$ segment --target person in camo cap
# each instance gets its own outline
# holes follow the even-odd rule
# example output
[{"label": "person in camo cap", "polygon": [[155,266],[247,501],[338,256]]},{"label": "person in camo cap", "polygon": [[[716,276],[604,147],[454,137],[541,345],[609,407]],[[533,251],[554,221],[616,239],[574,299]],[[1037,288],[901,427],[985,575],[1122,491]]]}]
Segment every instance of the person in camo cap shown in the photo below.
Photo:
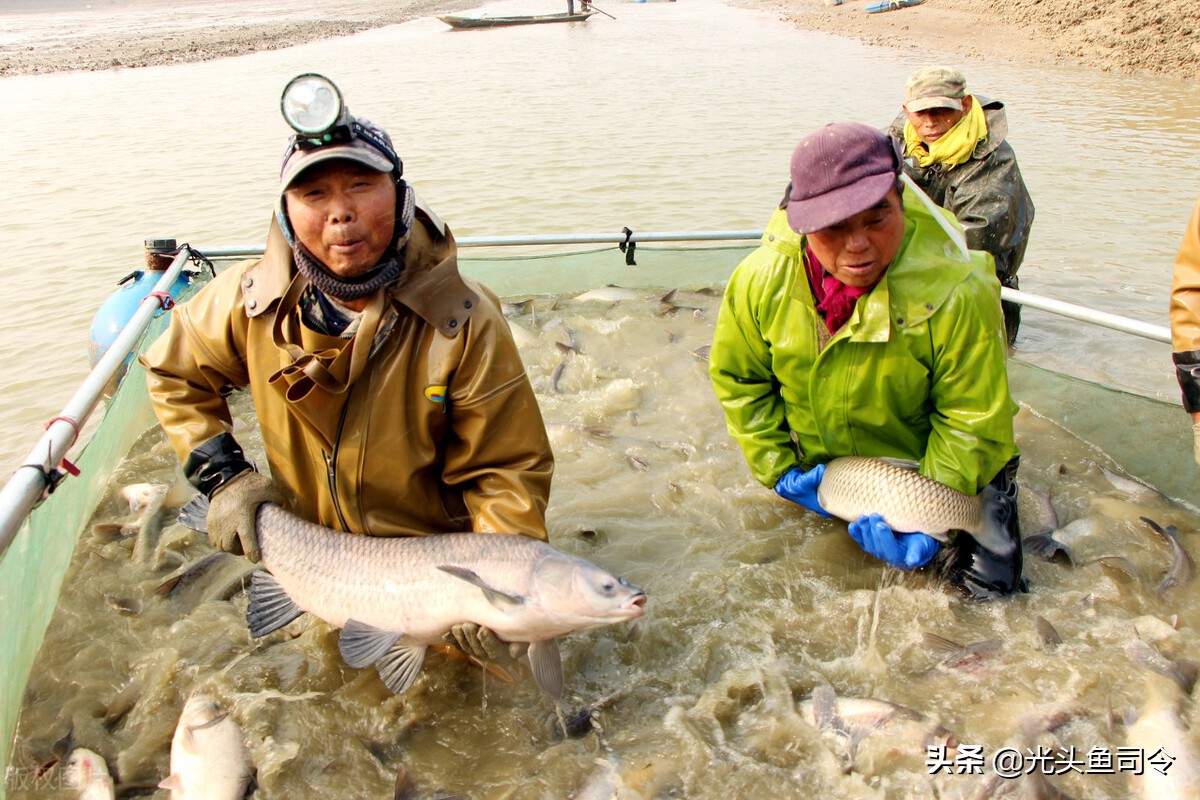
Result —
[{"label": "person in camo cap", "polygon": [[[470,531],[519,534],[546,540],[545,514],[554,462],[538,404],[496,296],[458,271],[454,236],[403,177],[403,165],[387,132],[367,121],[348,117],[324,136],[293,135],[284,153],[278,199],[263,257],[225,268],[193,298],[174,309],[168,329],[143,355],[152,403],[190,481],[211,500],[207,520],[210,541],[216,548],[260,560],[255,523],[258,506],[265,502],[281,503],[306,520],[349,533],[376,536],[408,536]],[[272,476],[260,475],[233,436],[227,395],[250,387]],[[516,653],[485,629],[467,625],[453,632],[456,645],[477,658],[499,662]]]},{"label": "person in camo cap", "polygon": [[857,123],[834,123],[805,136],[793,151],[789,186],[758,247],[736,268],[726,288],[710,352],[709,373],[731,435],[741,448],[755,478],[783,498],[826,517],[817,495],[827,461],[843,456],[887,457],[918,462],[920,474],[973,496],[990,483],[998,489],[1011,550],[1003,555],[987,550],[963,531],[945,545],[921,531],[893,531],[878,514],[866,514],[848,525],[848,534],[865,553],[903,570],[929,567],[975,599],[1006,596],[1022,589],[1022,552],[1015,504],[1018,455],[1012,423],[1017,407],[1009,392],[999,287],[986,254],[953,247],[948,229],[955,224],[946,212],[902,185],[898,155],[885,132]]},{"label": "person in camo cap", "polygon": [[[889,131],[904,155],[903,169],[939,205],[952,212],[964,229],[968,247],[989,253],[994,260],[996,274],[1003,286],[1018,289],[1017,273],[1023,260],[1034,215],[1034,206],[1019,169],[1013,149],[1007,140],[1008,130],[1004,102],[967,93],[964,74],[947,66],[928,66],[912,72],[905,83],[905,102]],[[1020,305],[1006,301],[1002,303],[1008,342],[1014,344],[1020,321]]]}]

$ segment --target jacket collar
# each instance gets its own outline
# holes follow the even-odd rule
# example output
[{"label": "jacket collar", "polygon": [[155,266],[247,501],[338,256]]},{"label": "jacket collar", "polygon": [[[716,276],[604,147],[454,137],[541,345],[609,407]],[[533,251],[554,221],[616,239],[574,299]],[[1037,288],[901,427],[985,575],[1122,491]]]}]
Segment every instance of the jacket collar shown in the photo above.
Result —
[{"label": "jacket collar", "polygon": [[[455,240],[451,231],[430,211],[418,204],[412,232],[401,252],[404,269],[399,280],[387,290],[393,301],[406,307],[447,336],[453,338],[462,330],[479,300],[478,295],[466,285],[458,271]],[[256,318],[276,308],[295,273],[292,250],[276,220],[272,217],[264,256],[242,276],[242,291],[247,316]]]}]

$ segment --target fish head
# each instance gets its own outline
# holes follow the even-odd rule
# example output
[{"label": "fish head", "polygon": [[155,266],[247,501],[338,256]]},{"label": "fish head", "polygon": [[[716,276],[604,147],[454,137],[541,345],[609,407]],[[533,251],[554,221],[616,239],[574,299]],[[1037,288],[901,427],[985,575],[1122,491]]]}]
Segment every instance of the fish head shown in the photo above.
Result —
[{"label": "fish head", "polygon": [[102,782],[109,777],[108,767],[104,758],[93,751],[85,748],[77,748],[72,751],[66,765],[66,780],[70,787],[82,790],[87,788],[94,782]]},{"label": "fish head", "polygon": [[556,554],[541,559],[533,573],[533,585],[539,605],[544,613],[572,630],[582,630],[634,619],[644,614],[645,593],[625,580],[585,560]]},{"label": "fish head", "polygon": [[203,694],[193,694],[186,702],[183,710],[180,715],[179,724],[186,727],[209,726],[226,715],[219,703],[209,695]]},{"label": "fish head", "polygon": [[127,501],[131,513],[137,513],[146,508],[157,499],[166,495],[170,487],[164,484],[134,483],[121,488],[121,496]]}]

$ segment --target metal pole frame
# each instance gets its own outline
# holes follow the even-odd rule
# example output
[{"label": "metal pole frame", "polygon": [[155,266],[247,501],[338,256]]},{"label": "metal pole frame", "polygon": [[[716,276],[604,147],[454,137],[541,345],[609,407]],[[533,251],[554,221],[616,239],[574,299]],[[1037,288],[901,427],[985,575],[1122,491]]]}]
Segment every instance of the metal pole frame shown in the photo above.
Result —
[{"label": "metal pole frame", "polygon": [[174,283],[191,257],[191,251],[185,246],[176,256],[155,286],[153,292],[142,299],[134,315],[57,416],[53,417],[45,432],[0,492],[0,558],[7,551],[29,513],[52,487],[48,482],[79,435],[79,431],[95,409],[106,388],[117,374],[139,339],[159,311],[163,309],[162,297]]}]

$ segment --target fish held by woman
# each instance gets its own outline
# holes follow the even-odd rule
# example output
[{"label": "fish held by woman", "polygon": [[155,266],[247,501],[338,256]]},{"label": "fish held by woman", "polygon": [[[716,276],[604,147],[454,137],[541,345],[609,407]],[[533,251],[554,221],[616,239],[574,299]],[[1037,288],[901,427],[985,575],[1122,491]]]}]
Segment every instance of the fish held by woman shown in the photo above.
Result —
[{"label": "fish held by woman", "polygon": [[[441,642],[452,626],[469,622],[488,628],[506,642],[529,642],[528,657],[536,683],[553,698],[561,697],[564,678],[556,639],[567,634],[635,619],[644,613],[645,592],[584,559],[565,554],[532,537],[486,533],[454,533],[415,537],[372,537],[342,533],[303,520],[269,502],[259,507],[257,522],[264,571],[253,575],[247,617],[252,637],[260,637],[282,628],[306,611],[340,629],[339,648],[345,662],[356,669],[374,664],[385,685],[397,694],[407,691],[418,677],[428,647]],[[200,495],[180,511],[180,522],[203,531],[207,500]]]},{"label": "fish held by woman", "polygon": [[892,529],[898,532],[921,532],[945,542],[953,529],[970,533],[984,548],[1001,555],[1011,554],[1016,544],[1007,532],[1006,523],[1009,514],[1014,513],[1003,493],[989,485],[973,497],[917,473],[917,462],[850,455],[829,461],[818,489],[818,501],[825,511],[844,520],[854,521],[864,514],[879,513]]}]

